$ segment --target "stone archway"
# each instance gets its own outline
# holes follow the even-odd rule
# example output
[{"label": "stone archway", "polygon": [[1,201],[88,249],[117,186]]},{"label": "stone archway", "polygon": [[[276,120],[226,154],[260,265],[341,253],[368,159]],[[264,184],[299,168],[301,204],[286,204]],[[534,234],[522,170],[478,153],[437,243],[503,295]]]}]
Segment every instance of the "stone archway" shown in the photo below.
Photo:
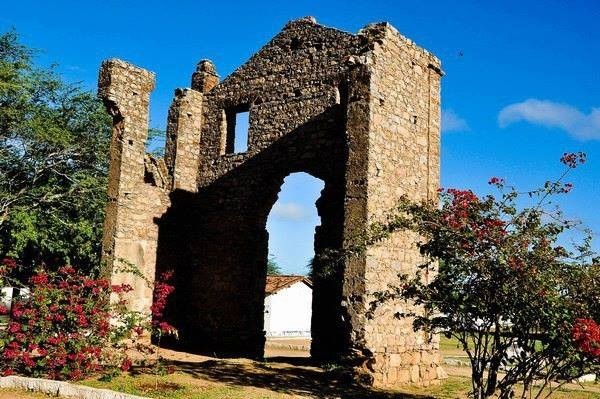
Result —
[{"label": "stone archway", "polygon": [[[267,218],[286,176],[296,172],[304,172],[324,181],[325,185],[317,205],[321,223],[315,234],[316,253],[328,249],[340,249],[343,241],[346,146],[344,132],[335,122],[342,116],[341,107],[335,105],[312,121],[300,126],[265,150],[201,188],[194,194],[179,190],[173,191],[170,196],[171,205],[159,222],[158,267],[168,269],[171,264],[176,264],[176,305],[172,314],[174,324],[180,329],[180,345],[185,349],[224,356],[241,356],[262,358],[264,345],[263,318],[264,296],[268,250]],[[314,281],[313,328],[313,355],[322,358],[335,358],[344,348],[345,327],[342,322],[341,278],[330,276],[325,280]],[[323,160],[323,154],[328,154],[327,161]]]}]

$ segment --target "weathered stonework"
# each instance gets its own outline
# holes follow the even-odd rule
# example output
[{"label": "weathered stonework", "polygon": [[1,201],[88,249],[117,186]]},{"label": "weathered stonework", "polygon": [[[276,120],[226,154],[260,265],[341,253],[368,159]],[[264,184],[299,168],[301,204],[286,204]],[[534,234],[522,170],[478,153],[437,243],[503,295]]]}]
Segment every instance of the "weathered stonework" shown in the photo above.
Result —
[{"label": "weathered stonework", "polygon": [[[169,315],[180,330],[180,345],[188,350],[225,356],[262,357],[264,344],[263,316],[268,240],[266,221],[286,175],[303,171],[323,180],[326,184],[316,205],[322,222],[315,232],[315,254],[345,247],[372,222],[382,219],[403,194],[417,200],[433,198],[439,184],[440,62],[385,23],[369,25],[355,35],[318,25],[312,18],[294,21],[221,83],[211,62],[201,61],[192,77],[192,89],[178,89],[169,113],[164,161],[143,155],[147,132],[148,97],[153,85],[152,74],[118,60],[105,61],[100,72],[99,91],[114,119],[108,211],[105,225],[104,252],[115,281],[134,284],[133,307],[148,312],[152,296],[138,279],[113,272],[120,259],[135,263],[150,280],[161,270],[175,269],[176,293]],[[366,318],[366,312],[375,292],[388,288],[399,272],[413,272],[420,261],[414,235],[399,233],[313,282],[312,356],[319,359],[347,359],[364,381],[380,386],[433,383],[443,376],[438,357],[438,340],[428,341],[423,333],[412,331],[411,320],[395,319],[400,303],[389,303],[377,309],[375,318]],[[249,110],[248,151],[232,153],[235,113]],[[325,265],[315,262],[316,275]]]}]

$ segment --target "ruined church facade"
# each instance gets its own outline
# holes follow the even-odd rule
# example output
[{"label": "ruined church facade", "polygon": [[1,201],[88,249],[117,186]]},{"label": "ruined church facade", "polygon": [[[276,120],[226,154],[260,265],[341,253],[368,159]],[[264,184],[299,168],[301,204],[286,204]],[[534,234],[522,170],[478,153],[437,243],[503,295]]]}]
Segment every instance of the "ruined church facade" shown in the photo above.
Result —
[{"label": "ruined church facade", "polygon": [[[311,354],[315,359],[344,360],[362,381],[384,387],[411,383],[426,385],[441,378],[437,339],[430,340],[423,332],[413,332],[411,320],[393,316],[406,304],[389,302],[377,308],[373,318],[366,315],[374,294],[396,281],[398,273],[414,272],[420,259],[415,236],[403,231],[353,257],[345,258],[333,268],[318,255],[347,247],[373,222],[381,220],[403,194],[416,201],[435,198],[439,182],[440,134],[440,60],[407,39],[387,23],[369,25],[354,35],[317,24],[311,17],[288,23],[281,32],[221,83],[213,63],[201,60],[192,76],[190,89],[177,89],[168,116],[165,158],[157,159],[146,154],[149,96],[154,86],[154,74],[119,60],[106,60],[102,65],[99,78],[99,94],[113,118],[108,198],[102,251],[114,283],[128,283],[135,288],[128,298],[133,309],[148,313],[153,292],[141,278],[121,271],[127,263],[136,265],[149,281],[163,271],[174,270],[176,290],[167,315],[180,331],[179,347],[187,351],[228,356],[262,358],[264,345],[263,315],[268,249],[267,218],[286,176],[301,171],[323,180],[325,186],[316,204],[321,220],[314,237],[315,249]],[[236,113],[249,112],[248,147],[244,153],[234,149]]]}]

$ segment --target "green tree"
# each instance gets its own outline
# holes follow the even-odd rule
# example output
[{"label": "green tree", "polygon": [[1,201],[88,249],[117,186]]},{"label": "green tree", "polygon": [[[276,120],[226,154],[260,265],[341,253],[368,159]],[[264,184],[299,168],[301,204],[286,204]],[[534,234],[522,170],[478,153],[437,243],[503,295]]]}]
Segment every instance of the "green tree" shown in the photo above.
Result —
[{"label": "green tree", "polygon": [[0,254],[16,258],[27,270],[41,263],[53,266],[69,263],[88,270],[98,265],[103,215],[106,198],[108,151],[111,123],[101,103],[93,94],[83,91],[75,85],[65,83],[52,68],[41,68],[34,65],[34,51],[19,43],[16,32],[12,31],[0,35]]},{"label": "green tree", "polygon": [[270,254],[268,259],[267,266],[267,275],[281,275],[281,269],[274,255]]},{"label": "green tree", "polygon": [[[540,189],[521,194],[512,187],[507,187],[502,179],[492,178],[489,183],[499,188],[499,195],[477,196],[470,190],[441,190],[441,203],[416,204],[404,199],[387,223],[373,226],[366,247],[385,239],[393,232],[407,229],[419,233],[423,239],[417,244],[424,259],[416,275],[402,275],[397,286],[378,294],[372,305],[374,311],[380,303],[390,300],[403,300],[417,307],[408,306],[398,317],[414,317],[414,328],[455,337],[471,360],[473,397],[479,399],[497,395],[501,398],[510,398],[516,393],[521,397],[545,397],[549,390],[543,391],[539,387],[551,388],[551,393],[567,381],[600,367],[599,288],[600,268],[590,249],[591,235],[587,235],[582,243],[569,250],[560,245],[562,233],[579,225],[564,218],[551,201],[554,196],[569,192],[573,185],[562,182],[567,173],[585,160],[584,154],[564,154],[562,161],[566,166],[565,172],[557,181],[548,182]],[[531,206],[523,208],[523,194],[534,201]]]}]

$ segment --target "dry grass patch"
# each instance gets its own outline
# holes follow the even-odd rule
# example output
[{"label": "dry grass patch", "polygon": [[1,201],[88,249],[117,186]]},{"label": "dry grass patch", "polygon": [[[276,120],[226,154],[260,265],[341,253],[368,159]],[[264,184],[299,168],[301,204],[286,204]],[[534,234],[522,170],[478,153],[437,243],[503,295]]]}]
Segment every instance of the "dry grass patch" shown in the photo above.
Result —
[{"label": "dry grass patch", "polygon": [[51,396],[40,393],[24,391],[20,390],[10,389],[0,389],[0,399],[47,399],[51,397]]}]

